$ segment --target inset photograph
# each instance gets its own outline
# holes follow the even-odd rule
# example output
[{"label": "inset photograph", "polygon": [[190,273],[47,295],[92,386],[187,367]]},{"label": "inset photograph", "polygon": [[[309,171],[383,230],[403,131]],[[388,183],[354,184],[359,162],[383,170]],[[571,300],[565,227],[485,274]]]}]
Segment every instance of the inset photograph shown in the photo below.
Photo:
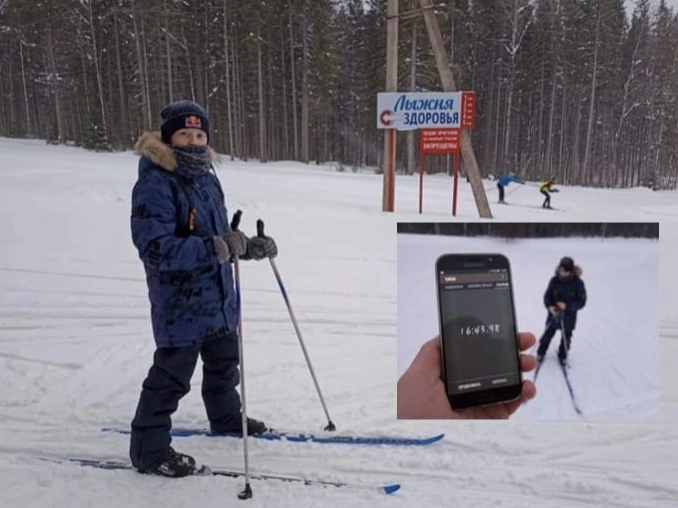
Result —
[{"label": "inset photograph", "polygon": [[397,253],[398,387],[398,419],[624,420],[655,420],[659,410],[659,223],[398,223]]}]

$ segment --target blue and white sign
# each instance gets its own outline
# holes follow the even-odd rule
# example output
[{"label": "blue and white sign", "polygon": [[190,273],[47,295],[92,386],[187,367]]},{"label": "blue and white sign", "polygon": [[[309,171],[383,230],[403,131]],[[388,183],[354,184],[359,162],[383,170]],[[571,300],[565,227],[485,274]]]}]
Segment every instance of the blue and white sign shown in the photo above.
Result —
[{"label": "blue and white sign", "polygon": [[377,94],[377,129],[395,129],[401,131],[406,131],[418,129],[439,128],[459,128],[461,123],[462,99],[462,92],[391,92]]}]

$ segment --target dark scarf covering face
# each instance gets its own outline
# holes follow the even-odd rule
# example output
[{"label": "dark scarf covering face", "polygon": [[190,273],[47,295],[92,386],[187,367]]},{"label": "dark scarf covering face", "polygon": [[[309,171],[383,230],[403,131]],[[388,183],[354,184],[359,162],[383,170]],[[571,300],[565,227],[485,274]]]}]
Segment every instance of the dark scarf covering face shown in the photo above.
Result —
[{"label": "dark scarf covering face", "polygon": [[177,162],[178,168],[182,168],[192,175],[199,175],[207,173],[210,169],[212,164],[209,148],[208,146],[186,146],[182,147],[173,147]]}]

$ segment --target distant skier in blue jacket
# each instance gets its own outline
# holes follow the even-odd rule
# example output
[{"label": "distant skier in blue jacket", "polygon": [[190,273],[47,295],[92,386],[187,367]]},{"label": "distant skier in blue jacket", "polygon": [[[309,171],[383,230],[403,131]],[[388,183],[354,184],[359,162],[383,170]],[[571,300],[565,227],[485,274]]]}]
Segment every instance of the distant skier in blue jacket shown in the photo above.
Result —
[{"label": "distant skier in blue jacket", "polygon": [[560,261],[555,274],[550,280],[544,295],[544,304],[548,311],[546,323],[547,327],[539,342],[537,353],[537,361],[541,362],[556,332],[561,329],[561,320],[564,332],[558,352],[558,359],[565,366],[570,347],[573,330],[575,329],[578,311],[586,305],[587,297],[586,288],[581,277],[583,270],[575,264],[571,257],[563,257]]},{"label": "distant skier in blue jacket", "polygon": [[516,178],[513,172],[509,172],[501,178],[497,183],[497,187],[499,191],[499,203],[505,203],[504,198],[504,188],[512,182],[525,185],[525,181]]}]

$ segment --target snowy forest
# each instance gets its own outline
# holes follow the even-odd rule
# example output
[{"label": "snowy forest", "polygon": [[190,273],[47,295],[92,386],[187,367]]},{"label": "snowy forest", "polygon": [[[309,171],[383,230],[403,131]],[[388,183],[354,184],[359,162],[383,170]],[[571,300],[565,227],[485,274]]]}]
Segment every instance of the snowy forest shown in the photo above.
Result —
[{"label": "snowy forest", "polygon": [[[43,139],[101,150],[129,150],[142,130],[159,128],[159,110],[171,100],[190,98],[210,110],[213,148],[234,158],[337,163],[338,168],[381,165],[384,133],[376,128],[376,94],[385,88],[386,0],[49,0],[0,0],[0,136]],[[448,0],[435,2],[437,16],[459,89],[477,91],[479,116],[471,137],[483,176],[511,170],[527,180],[555,177],[562,183],[596,186],[648,186],[674,189],[678,183],[678,17],[664,4],[641,0],[628,12],[624,0]],[[399,91],[442,91],[441,84],[423,19],[416,17],[399,22]],[[398,170],[412,174],[417,163],[418,133],[398,134]],[[399,0],[400,13],[419,8],[419,0]],[[429,169],[435,171],[445,166],[433,159]]]}]

